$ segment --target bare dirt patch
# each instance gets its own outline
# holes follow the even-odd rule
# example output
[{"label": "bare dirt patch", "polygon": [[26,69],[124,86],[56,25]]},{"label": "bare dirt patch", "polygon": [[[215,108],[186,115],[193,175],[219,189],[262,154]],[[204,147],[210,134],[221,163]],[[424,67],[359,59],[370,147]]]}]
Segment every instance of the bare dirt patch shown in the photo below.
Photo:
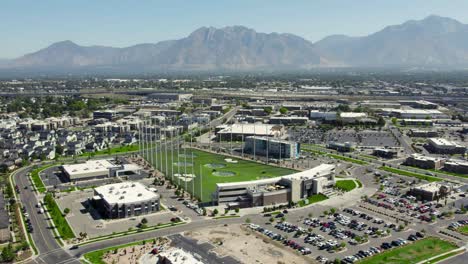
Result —
[{"label": "bare dirt patch", "polygon": [[225,256],[229,255],[237,259],[243,263],[267,264],[276,264],[285,263],[292,264],[311,263],[305,257],[301,256],[286,248],[271,241],[257,233],[251,231],[238,225],[231,225],[227,226],[217,226],[194,230],[184,233],[184,235],[190,237],[199,241],[199,243],[208,242],[215,246],[214,252],[221,256]]}]

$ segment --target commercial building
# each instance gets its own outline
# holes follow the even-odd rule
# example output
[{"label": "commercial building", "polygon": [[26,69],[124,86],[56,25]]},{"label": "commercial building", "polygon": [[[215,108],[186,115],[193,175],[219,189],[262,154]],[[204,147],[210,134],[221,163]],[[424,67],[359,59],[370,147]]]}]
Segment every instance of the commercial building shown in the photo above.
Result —
[{"label": "commercial building", "polygon": [[337,119],[337,112],[332,111],[330,112],[324,112],[317,110],[311,110],[310,113],[310,118],[313,119],[319,119],[329,121],[333,121]]},{"label": "commercial building", "polygon": [[402,105],[410,106],[414,108],[423,109],[437,109],[438,107],[438,105],[434,103],[428,101],[422,100],[401,100],[398,102]]},{"label": "commercial building", "polygon": [[354,123],[358,122],[362,119],[366,118],[368,114],[364,113],[346,112],[342,112],[341,114],[340,112],[340,117],[343,123]]},{"label": "commercial building", "polygon": [[272,158],[287,159],[294,159],[299,157],[300,151],[300,144],[296,142],[266,137],[250,136],[245,139],[244,146],[244,152],[249,153],[254,153],[254,150],[256,155],[267,156]]},{"label": "commercial building", "polygon": [[117,112],[113,110],[104,110],[102,111],[94,111],[93,114],[93,119],[105,119],[112,120],[117,117]]},{"label": "commercial building", "polygon": [[466,147],[455,142],[442,138],[429,138],[428,141],[427,147],[431,152],[441,154],[464,154],[466,151]]},{"label": "commercial building", "polygon": [[173,247],[166,250],[165,250],[157,255],[157,261],[154,263],[161,264],[202,264],[205,263],[199,260],[192,254],[191,253],[179,248],[173,248]]},{"label": "commercial building", "polygon": [[334,185],[335,181],[335,165],[329,164],[322,164],[314,168],[304,171],[284,176],[253,181],[225,183],[217,183],[217,189],[214,195],[214,201],[218,204],[224,204],[229,207],[247,207],[266,206],[276,204],[283,204],[291,202],[297,202],[310,196],[315,194],[322,193],[326,187],[330,187]]},{"label": "commercial building", "polygon": [[64,174],[69,181],[86,180],[103,178],[120,176],[129,172],[137,174],[141,174],[141,168],[134,164],[116,164],[108,160],[89,160],[83,163],[64,165],[62,166],[62,170]]},{"label": "commercial building", "polygon": [[468,174],[468,161],[462,160],[455,160],[451,159],[451,160],[446,161],[444,165],[444,170],[451,172],[463,174]]},{"label": "commercial building", "polygon": [[438,137],[438,135],[439,135],[437,131],[429,130],[428,130],[410,129],[409,134],[412,137],[421,137],[425,138]]},{"label": "commercial building", "polygon": [[256,124],[241,124],[223,125],[216,127],[215,131],[218,140],[223,141],[227,141],[232,139],[234,141],[240,141],[245,140],[246,137],[250,136],[273,137],[278,137],[284,134],[284,127],[280,125],[264,124]]},{"label": "commercial building", "polygon": [[120,183],[110,184],[98,187],[94,189],[94,195],[91,200],[92,205],[98,210],[103,217],[112,219],[143,215],[153,213],[159,211],[160,207],[160,196],[142,184],[137,182],[122,182]]},{"label": "commercial building", "polygon": [[179,101],[186,101],[191,99],[193,95],[189,93],[154,93],[150,95],[149,96],[149,97],[160,102]]},{"label": "commercial building", "polygon": [[373,151],[373,155],[376,156],[389,159],[396,158],[398,154],[398,152],[397,151],[393,149],[379,148],[375,148]]},{"label": "commercial building", "polygon": [[430,183],[426,184],[420,186],[411,188],[409,192],[407,193],[415,197],[419,200],[424,201],[431,201],[436,200],[443,197],[447,195],[452,191],[452,187],[448,185],[435,182]]},{"label": "commercial building", "polygon": [[342,142],[344,143],[332,141],[327,144],[327,148],[333,149],[342,152],[350,152],[354,150],[355,148],[355,144],[351,142]]},{"label": "commercial building", "polygon": [[444,158],[426,156],[419,154],[415,153],[410,156],[405,160],[405,164],[409,166],[420,167],[418,168],[429,169],[440,169],[444,166],[445,160]]},{"label": "commercial building", "polygon": [[291,116],[284,117],[280,116],[274,116],[269,119],[269,123],[272,124],[292,125],[306,125],[309,120],[307,117]]},{"label": "commercial building", "polygon": [[399,109],[383,108],[382,111],[384,115],[391,116],[403,119],[440,119],[447,118],[448,116],[440,111],[431,109],[432,110],[424,109]]},{"label": "commercial building", "polygon": [[402,125],[409,126],[433,126],[435,122],[429,119],[401,119],[400,121]]}]

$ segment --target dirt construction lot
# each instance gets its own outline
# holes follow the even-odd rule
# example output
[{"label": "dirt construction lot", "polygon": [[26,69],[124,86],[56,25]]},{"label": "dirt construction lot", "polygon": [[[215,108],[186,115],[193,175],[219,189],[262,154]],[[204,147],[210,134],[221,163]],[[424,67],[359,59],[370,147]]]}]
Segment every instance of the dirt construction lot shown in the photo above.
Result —
[{"label": "dirt construction lot", "polygon": [[199,241],[199,243],[207,242],[215,246],[214,252],[221,256],[231,255],[243,263],[270,264],[288,263],[289,264],[310,263],[310,258],[308,262],[303,256],[297,254],[285,247],[276,244],[268,238],[262,236],[238,225],[231,225],[227,226],[219,226],[204,228],[186,232],[184,235],[190,237]]}]

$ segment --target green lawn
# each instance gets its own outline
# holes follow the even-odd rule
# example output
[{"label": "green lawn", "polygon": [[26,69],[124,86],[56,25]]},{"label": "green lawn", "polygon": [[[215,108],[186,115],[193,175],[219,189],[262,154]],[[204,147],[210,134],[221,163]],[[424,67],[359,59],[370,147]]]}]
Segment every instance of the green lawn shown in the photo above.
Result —
[{"label": "green lawn", "polygon": [[310,149],[304,148],[301,150],[308,152],[310,152],[316,154],[330,157],[336,159],[361,165],[367,165],[368,163],[368,162],[361,160],[356,159],[335,154],[327,153],[327,152],[315,149]]},{"label": "green lawn", "polygon": [[103,261],[103,257],[106,252],[111,251],[122,248],[139,245],[143,245],[144,242],[152,242],[155,240],[153,239],[149,239],[147,240],[134,242],[132,243],[120,245],[99,250],[90,252],[84,254],[84,258],[88,261],[93,264],[105,264],[107,263]]},{"label": "green lawn", "polygon": [[378,168],[380,169],[389,172],[405,176],[418,178],[421,179],[431,182],[442,181],[442,179],[437,177],[429,176],[417,173],[407,171],[389,167],[385,166]]},{"label": "green lawn", "polygon": [[457,231],[462,234],[467,235],[468,235],[468,225],[464,225],[464,226],[458,228]]},{"label": "green lawn", "polygon": [[333,154],[328,154],[326,155],[335,159],[341,160],[353,163],[361,165],[366,165],[369,163],[361,160],[360,160],[339,155]]},{"label": "green lawn", "polygon": [[304,200],[299,201],[298,203],[299,207],[301,207],[318,202],[328,199],[328,197],[320,193],[321,194],[316,194],[311,196],[307,198],[308,200],[308,204],[305,203]]},{"label": "green lawn", "polygon": [[67,221],[63,215],[62,212],[56,203],[52,195],[52,194],[49,193],[45,195],[44,200],[46,206],[56,228],[56,229],[61,237],[61,238],[65,240],[75,238],[73,231],[69,225]]},{"label": "green lawn", "polygon": [[429,237],[404,246],[393,249],[373,256],[365,259],[358,263],[365,264],[410,264],[419,262],[429,258],[435,256],[439,255],[457,248],[457,246],[449,242],[433,237]]},{"label": "green lawn", "polygon": [[50,164],[40,167],[39,167],[31,171],[31,177],[34,185],[38,191],[38,192],[42,193],[46,191],[46,188],[44,184],[39,175],[40,172],[48,168],[59,165],[57,164]]},{"label": "green lawn", "polygon": [[[157,162],[153,162],[155,167],[164,172],[170,179],[173,174],[184,174],[186,169],[187,175],[192,173],[196,175],[194,182],[191,181],[187,182],[187,191],[194,193],[196,197],[200,197],[200,171],[201,169],[203,180],[202,189],[204,202],[211,201],[211,195],[216,189],[216,183],[224,183],[245,181],[249,181],[286,175],[297,172],[291,169],[283,168],[240,159],[234,159],[238,163],[230,163],[225,161],[226,156],[193,149],[187,149],[185,155],[183,149],[180,149],[179,156],[175,150],[172,154],[168,149],[167,158],[167,170],[166,167],[166,155],[160,155],[161,151],[157,153]],[[219,166],[218,168],[209,167],[208,164],[215,164]],[[184,181],[180,180],[180,186],[185,187]],[[174,182],[179,184],[178,178],[174,177]],[[191,166],[192,162],[192,152],[193,158],[194,166]],[[163,162],[161,167],[161,157]],[[184,164],[188,164],[185,169]],[[228,173],[233,175],[226,175]]]},{"label": "green lawn", "polygon": [[133,144],[131,145],[127,145],[123,146],[113,147],[109,149],[104,149],[99,151],[93,152],[89,152],[83,153],[79,156],[85,156],[83,157],[91,156],[96,155],[94,156],[103,155],[110,155],[114,154],[130,152],[134,152],[139,150],[139,145],[137,144]]},{"label": "green lawn", "polygon": [[335,187],[342,190],[347,192],[352,190],[357,187],[356,182],[355,184],[354,180],[338,180],[340,181],[336,181]]},{"label": "green lawn", "polygon": [[357,184],[358,184],[358,188],[362,188],[363,185],[362,184],[359,180],[356,180]]}]

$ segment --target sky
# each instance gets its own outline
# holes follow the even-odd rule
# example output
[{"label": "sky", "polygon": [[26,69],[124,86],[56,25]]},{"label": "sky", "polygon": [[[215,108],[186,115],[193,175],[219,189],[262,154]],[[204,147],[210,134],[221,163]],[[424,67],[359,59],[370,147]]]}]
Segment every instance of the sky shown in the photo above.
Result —
[{"label": "sky", "polygon": [[70,40],[80,45],[101,45],[117,47],[124,47],[142,43],[155,43],[163,40],[183,38],[198,28],[204,26],[222,27],[236,25],[243,25],[261,32],[292,33],[314,42],[332,34],[343,34],[353,36],[361,36],[370,34],[390,25],[399,24],[412,19],[421,19],[432,14],[453,18],[468,25],[468,0],[287,0],[170,0],[166,1],[132,0],[86,0],[74,1],[52,0],[1,0],[0,9],[0,58],[13,58],[38,50],[58,41]]}]

